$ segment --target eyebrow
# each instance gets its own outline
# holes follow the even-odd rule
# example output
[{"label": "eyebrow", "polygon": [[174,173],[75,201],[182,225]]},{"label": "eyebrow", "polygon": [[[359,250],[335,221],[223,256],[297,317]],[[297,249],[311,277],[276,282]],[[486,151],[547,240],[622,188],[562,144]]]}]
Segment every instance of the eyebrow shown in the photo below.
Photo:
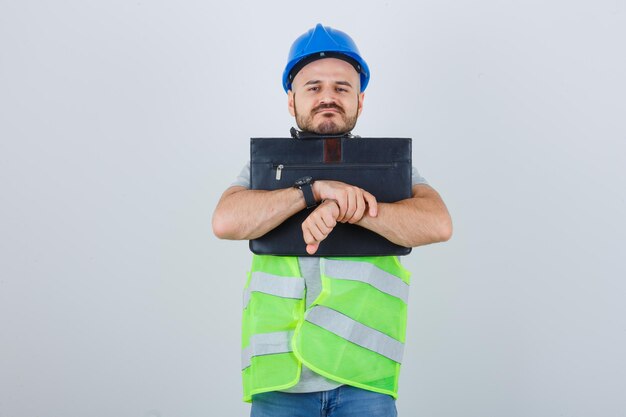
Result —
[{"label": "eyebrow", "polygon": [[[308,80],[304,85],[304,86],[320,84],[323,81],[319,80]],[[348,86],[352,88],[352,84],[347,81],[335,81],[334,84]]]}]

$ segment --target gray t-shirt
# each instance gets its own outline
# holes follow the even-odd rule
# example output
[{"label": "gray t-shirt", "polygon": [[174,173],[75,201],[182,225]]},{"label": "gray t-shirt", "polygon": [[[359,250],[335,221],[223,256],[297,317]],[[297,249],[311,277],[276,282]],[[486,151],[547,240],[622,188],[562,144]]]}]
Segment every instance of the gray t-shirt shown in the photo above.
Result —
[{"label": "gray t-shirt", "polygon": [[[320,257],[298,257],[300,270],[305,281],[306,293],[306,305],[307,309],[311,304],[319,295],[322,289],[320,269]],[[342,384],[319,375],[303,365],[300,380],[296,385],[282,392],[299,393],[324,391],[334,389],[342,385]],[[246,188],[250,188],[250,166],[249,161],[243,168],[238,176],[231,186],[241,186]],[[412,185],[428,184],[426,180],[421,176],[415,167],[412,167]]]}]

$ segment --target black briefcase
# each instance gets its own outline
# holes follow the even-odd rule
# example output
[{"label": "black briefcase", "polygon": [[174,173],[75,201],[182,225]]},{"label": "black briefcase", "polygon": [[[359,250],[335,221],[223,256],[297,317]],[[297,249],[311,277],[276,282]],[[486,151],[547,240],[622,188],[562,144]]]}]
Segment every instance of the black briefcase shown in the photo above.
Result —
[{"label": "black briefcase", "polygon": [[[411,197],[412,193],[411,175],[412,171],[411,154],[411,138],[356,138],[343,137],[339,138],[311,138],[303,139],[281,138],[251,138],[251,190],[273,190],[291,187],[297,179],[309,175],[315,180],[336,180],[357,186],[373,194],[379,202],[394,202]],[[362,256],[407,255],[412,249],[394,244],[382,236],[356,225],[338,223],[313,256]],[[315,208],[303,210],[260,238],[250,240],[250,250],[257,254],[297,256],[308,256],[300,225]]]}]

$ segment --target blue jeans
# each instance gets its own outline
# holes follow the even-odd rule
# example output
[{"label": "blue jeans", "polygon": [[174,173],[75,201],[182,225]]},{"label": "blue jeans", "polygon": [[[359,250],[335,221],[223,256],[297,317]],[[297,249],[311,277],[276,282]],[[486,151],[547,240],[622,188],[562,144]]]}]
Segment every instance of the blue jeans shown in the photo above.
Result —
[{"label": "blue jeans", "polygon": [[270,392],[254,395],[252,399],[252,405],[250,417],[397,417],[395,401],[391,396],[345,385],[329,391],[306,393],[294,393]]}]

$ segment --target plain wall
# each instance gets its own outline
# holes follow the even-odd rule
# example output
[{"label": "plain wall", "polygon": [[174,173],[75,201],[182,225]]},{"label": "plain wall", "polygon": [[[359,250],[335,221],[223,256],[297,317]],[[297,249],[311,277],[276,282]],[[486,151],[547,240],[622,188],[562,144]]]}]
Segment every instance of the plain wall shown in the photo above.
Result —
[{"label": "plain wall", "polygon": [[256,2],[73,0],[60,2],[0,0],[0,417],[159,417],[246,416],[250,406],[241,402],[239,329],[243,286],[250,259],[247,242],[218,241],[211,232],[210,217],[219,197],[247,161],[250,136],[286,136],[292,124],[280,78],[292,40],[319,22],[347,31],[356,41],[373,74],[355,134],[412,137],[414,165],[442,195],[453,217],[456,232],[450,242],[415,249],[403,262],[413,272],[408,336],[398,404],[401,416],[458,417],[626,416],[624,395],[626,336],[625,197],[626,8],[623,1],[380,1]]}]

